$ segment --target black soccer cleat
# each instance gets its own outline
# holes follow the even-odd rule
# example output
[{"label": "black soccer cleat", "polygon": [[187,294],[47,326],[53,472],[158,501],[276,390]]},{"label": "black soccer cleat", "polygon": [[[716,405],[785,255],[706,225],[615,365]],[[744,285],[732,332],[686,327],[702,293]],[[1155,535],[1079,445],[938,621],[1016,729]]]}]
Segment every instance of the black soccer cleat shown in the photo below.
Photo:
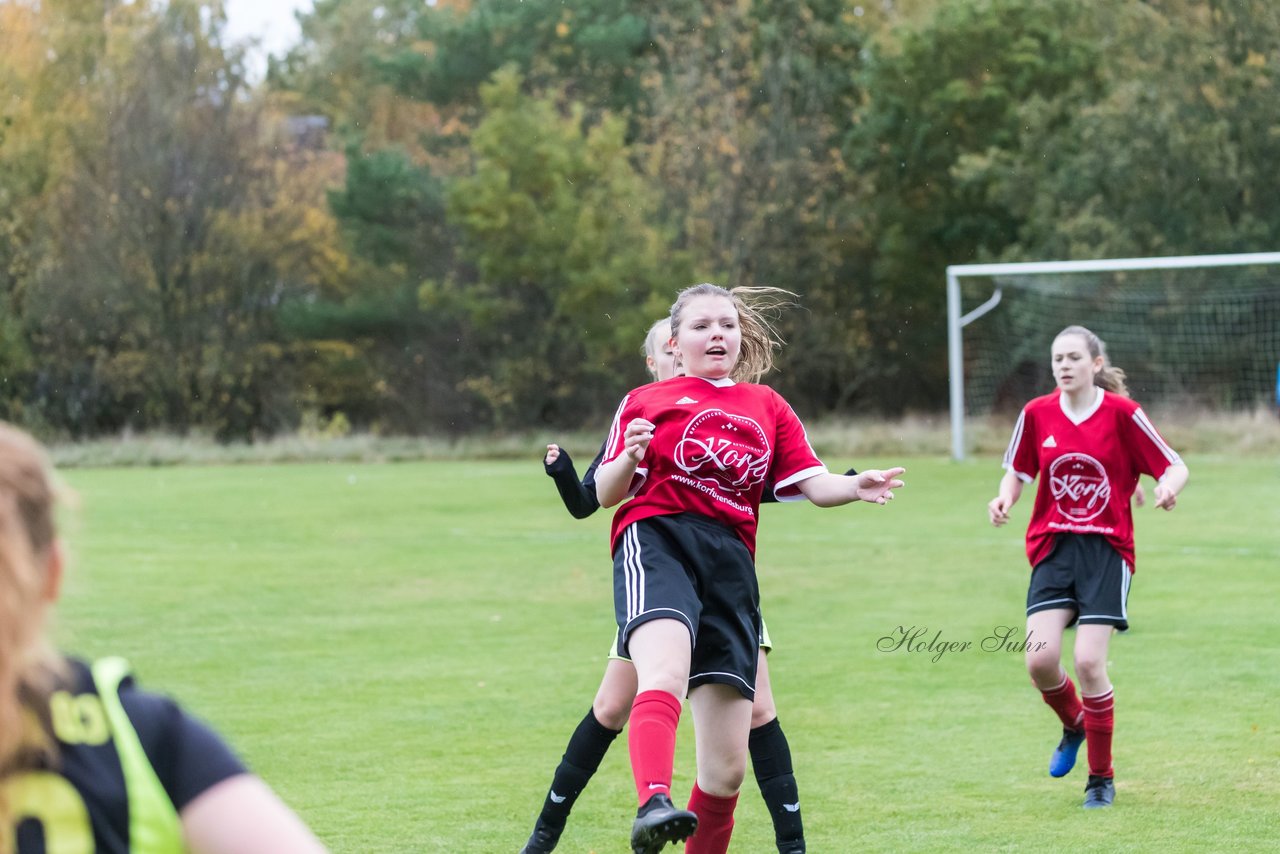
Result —
[{"label": "black soccer cleat", "polygon": [[638,810],[631,834],[631,843],[633,854],[657,854],[670,842],[683,842],[696,831],[698,820],[696,814],[690,811],[676,808],[667,794],[659,793],[654,795]]},{"label": "black soccer cleat", "polygon": [[519,854],[550,854],[557,846],[563,827],[555,828],[539,817],[532,834],[526,844],[521,850]]},{"label": "black soccer cleat", "polygon": [[779,854],[806,854],[806,845],[803,839],[787,842],[778,842],[778,848]]},{"label": "black soccer cleat", "polygon": [[1110,807],[1113,803],[1115,795],[1114,778],[1090,775],[1085,791],[1086,795],[1083,805],[1084,809],[1093,809]]}]

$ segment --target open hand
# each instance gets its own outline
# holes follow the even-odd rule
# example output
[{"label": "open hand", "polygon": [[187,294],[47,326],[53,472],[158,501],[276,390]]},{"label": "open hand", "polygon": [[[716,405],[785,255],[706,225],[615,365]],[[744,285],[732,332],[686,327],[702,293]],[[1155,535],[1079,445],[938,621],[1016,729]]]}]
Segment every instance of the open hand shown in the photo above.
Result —
[{"label": "open hand", "polygon": [[905,472],[905,468],[895,467],[885,470],[866,470],[853,476],[856,480],[856,496],[863,501],[883,505],[894,498],[893,489],[904,487],[904,482],[896,478]]}]

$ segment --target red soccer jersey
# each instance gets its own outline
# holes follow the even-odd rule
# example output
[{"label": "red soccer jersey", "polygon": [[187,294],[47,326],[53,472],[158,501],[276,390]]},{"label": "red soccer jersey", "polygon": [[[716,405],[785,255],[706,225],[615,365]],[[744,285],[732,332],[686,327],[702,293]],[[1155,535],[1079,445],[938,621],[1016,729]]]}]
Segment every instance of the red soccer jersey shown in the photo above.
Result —
[{"label": "red soccer jersey", "polygon": [[653,437],[630,485],[631,500],[621,504],[612,521],[611,549],[627,525],[644,518],[690,512],[708,517],[735,529],[754,557],[758,509],[766,482],[772,483],[779,501],[800,498],[796,483],[827,471],[810,446],[803,426],[787,402],[768,386],[694,377],[677,377],[635,389],[621,402],[608,436],[603,462],[612,461],[624,451],[623,434],[630,420],[641,417],[655,424]]},{"label": "red soccer jersey", "polygon": [[1101,389],[1094,405],[1078,423],[1065,411],[1060,390],[1033,400],[1023,408],[1002,464],[1026,483],[1041,475],[1026,539],[1027,555],[1033,567],[1049,556],[1058,533],[1102,534],[1134,571],[1134,544],[1131,499],[1141,473],[1161,478],[1170,465],[1182,463],[1176,452],[1165,442],[1138,404],[1130,399]]}]

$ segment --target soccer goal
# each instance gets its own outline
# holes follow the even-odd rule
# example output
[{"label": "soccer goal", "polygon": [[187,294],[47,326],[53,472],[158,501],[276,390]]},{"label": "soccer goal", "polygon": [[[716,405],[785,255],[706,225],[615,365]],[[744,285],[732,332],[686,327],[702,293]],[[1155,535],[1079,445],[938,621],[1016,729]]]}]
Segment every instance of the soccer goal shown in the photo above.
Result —
[{"label": "soccer goal", "polygon": [[956,265],[947,267],[947,287],[952,457],[959,460],[966,456],[966,423],[994,416],[1008,416],[1009,425],[1024,402],[1053,388],[1048,356],[1053,336],[1063,327],[1077,323],[1093,330],[1106,344],[1111,362],[1127,371],[1132,396],[1153,412],[1192,407],[1212,411],[1244,411],[1277,404],[1280,363],[1280,252],[1268,253],[1056,262]]}]

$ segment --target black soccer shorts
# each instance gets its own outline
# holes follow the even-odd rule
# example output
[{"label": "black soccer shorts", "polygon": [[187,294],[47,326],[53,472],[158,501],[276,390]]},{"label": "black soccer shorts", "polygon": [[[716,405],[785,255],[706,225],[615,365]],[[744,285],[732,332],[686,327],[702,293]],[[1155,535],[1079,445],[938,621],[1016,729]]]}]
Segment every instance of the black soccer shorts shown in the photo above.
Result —
[{"label": "black soccer shorts", "polygon": [[745,544],[730,528],[699,515],[686,513],[642,519],[625,528],[614,555],[615,616],[621,632],[622,653],[628,654],[629,635],[638,626],[655,619],[677,619],[690,630],[692,648],[689,689],[708,682],[732,685],[750,700],[754,698],[756,668],[761,639],[758,587],[753,559]]},{"label": "black soccer shorts", "polygon": [[1050,609],[1071,609],[1076,614],[1070,623],[1113,625],[1122,631],[1128,629],[1127,604],[1132,575],[1126,562],[1103,536],[1094,534],[1058,534],[1052,553],[1033,569],[1027,597],[1027,614]]}]

